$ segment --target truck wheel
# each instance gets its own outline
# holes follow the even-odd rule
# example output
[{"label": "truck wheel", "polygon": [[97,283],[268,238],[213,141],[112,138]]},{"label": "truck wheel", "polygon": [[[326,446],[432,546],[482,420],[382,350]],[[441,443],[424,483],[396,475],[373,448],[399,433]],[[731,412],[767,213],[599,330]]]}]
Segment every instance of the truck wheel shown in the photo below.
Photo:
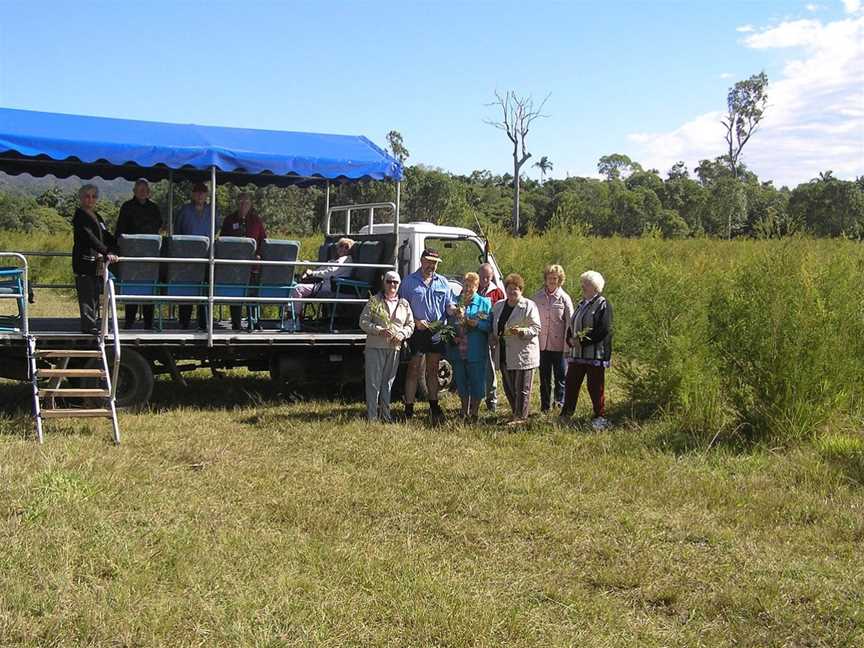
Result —
[{"label": "truck wheel", "polygon": [[[452,366],[447,359],[442,357],[439,362],[438,371],[438,377],[439,393],[450,389],[453,384],[453,371]],[[428,400],[428,391],[426,381],[425,365],[426,359],[424,357],[420,367],[420,372],[418,380],[417,400]]]},{"label": "truck wheel", "polygon": [[453,369],[449,361],[444,358],[439,361],[438,373],[439,391],[449,390],[453,385]]},{"label": "truck wheel", "polygon": [[[115,406],[119,408],[126,409],[137,409],[145,406],[151,398],[154,385],[154,377],[151,365],[142,355],[135,351],[125,348],[121,353],[116,390]],[[85,366],[89,368],[101,368],[101,361],[93,359],[87,362]],[[94,380],[82,381],[86,387],[98,387],[100,381]],[[113,358],[109,354],[108,361],[108,370],[112,371]]]}]

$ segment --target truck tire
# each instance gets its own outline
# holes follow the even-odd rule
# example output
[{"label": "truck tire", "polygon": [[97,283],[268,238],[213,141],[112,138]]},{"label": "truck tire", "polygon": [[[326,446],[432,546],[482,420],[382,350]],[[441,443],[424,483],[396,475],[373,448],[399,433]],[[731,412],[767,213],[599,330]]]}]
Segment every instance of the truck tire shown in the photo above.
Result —
[{"label": "truck tire", "polygon": [[[439,393],[450,390],[454,386],[453,379],[453,370],[452,366],[446,358],[442,357],[439,362],[438,371],[438,377]],[[425,363],[425,356],[421,363],[420,372],[418,379],[417,400],[424,401],[428,399],[428,391],[426,382]]]},{"label": "truck tire", "polygon": [[[154,384],[154,374],[149,361],[136,351],[129,349],[124,349],[121,353],[115,402],[116,408],[127,409],[140,409],[147,405],[152,395]],[[101,368],[101,361],[94,359],[84,364],[88,368]],[[86,387],[98,387],[100,381],[94,380],[82,381]],[[109,354],[108,362],[109,373],[112,369],[112,358]]]}]

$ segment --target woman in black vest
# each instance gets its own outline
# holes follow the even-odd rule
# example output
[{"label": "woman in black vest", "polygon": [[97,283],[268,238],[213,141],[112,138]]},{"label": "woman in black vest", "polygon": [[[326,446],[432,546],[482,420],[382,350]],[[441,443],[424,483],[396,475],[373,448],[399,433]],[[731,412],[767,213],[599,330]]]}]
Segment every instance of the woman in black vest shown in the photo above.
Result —
[{"label": "woman in black vest", "polygon": [[117,258],[113,253],[116,249],[115,238],[108,230],[103,220],[94,209],[98,198],[98,190],[95,185],[85,184],[79,191],[80,206],[76,210],[72,220],[73,228],[73,240],[72,263],[79,305],[81,332],[88,334],[97,334],[98,330],[96,321],[101,283],[98,273],[98,265],[99,261],[116,262]]},{"label": "woman in black vest", "polygon": [[596,271],[587,271],[580,276],[582,300],[575,306],[568,333],[568,343],[571,348],[565,387],[565,397],[560,416],[564,420],[569,419],[574,412],[583,380],[587,377],[587,388],[592,402],[594,414],[592,425],[595,430],[605,429],[609,424],[605,416],[605,369],[610,366],[612,347],[612,306],[601,294],[605,285],[604,277]]}]

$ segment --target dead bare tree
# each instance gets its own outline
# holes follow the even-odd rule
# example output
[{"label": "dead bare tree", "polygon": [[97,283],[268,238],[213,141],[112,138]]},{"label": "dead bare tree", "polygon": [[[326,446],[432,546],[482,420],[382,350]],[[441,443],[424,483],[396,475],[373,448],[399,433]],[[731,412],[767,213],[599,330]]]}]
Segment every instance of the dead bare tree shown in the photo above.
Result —
[{"label": "dead bare tree", "polygon": [[514,170],[513,177],[514,192],[513,217],[513,227],[514,235],[518,235],[520,227],[520,169],[531,156],[527,149],[526,138],[533,121],[541,117],[548,117],[541,113],[550,95],[546,96],[536,109],[531,95],[525,97],[517,95],[515,91],[508,91],[502,96],[496,89],[495,94],[496,101],[486,105],[498,107],[502,112],[502,121],[486,120],[486,123],[505,132],[514,147],[512,153]]}]

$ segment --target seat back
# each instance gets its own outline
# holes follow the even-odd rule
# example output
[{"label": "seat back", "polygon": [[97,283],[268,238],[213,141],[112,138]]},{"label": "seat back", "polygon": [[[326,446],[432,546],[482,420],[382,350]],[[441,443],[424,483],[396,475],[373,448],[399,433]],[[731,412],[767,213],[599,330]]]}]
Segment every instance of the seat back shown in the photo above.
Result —
[{"label": "seat back", "polygon": [[[167,263],[165,294],[177,296],[196,296],[201,294],[207,275],[207,264],[192,264],[180,262]],[[172,258],[209,258],[209,238],[205,236],[183,235],[174,235],[167,238],[163,250],[163,255]]]},{"label": "seat back", "polygon": [[318,254],[318,262],[324,262],[332,260],[336,258],[337,247],[335,239],[331,241],[326,241],[319,247]]},{"label": "seat back", "polygon": [[[159,264],[151,262],[133,262],[121,262],[117,273],[120,280],[118,284],[118,294],[152,295],[157,293],[156,287],[159,277]],[[124,234],[119,237],[118,246],[119,255],[125,257],[160,257],[162,238],[157,234]]]},{"label": "seat back", "polygon": [[[352,262],[357,263],[378,264],[382,263],[384,245],[382,241],[363,241],[355,243],[352,252]],[[373,289],[377,289],[377,279],[382,275],[383,270],[379,268],[354,268],[352,272],[351,278],[358,281],[362,281],[369,284]]]},{"label": "seat back", "polygon": [[[294,282],[295,266],[263,266],[261,271],[260,286],[258,290],[258,295],[264,297],[289,297],[290,287]],[[299,254],[300,242],[291,240],[265,239],[261,254],[262,261],[296,261]]]},{"label": "seat back", "polygon": [[[214,295],[221,296],[245,296],[252,269],[252,265],[235,265],[217,264],[214,271]],[[215,243],[214,256],[219,259],[254,260],[256,244],[255,239],[244,237],[219,237]]]}]

